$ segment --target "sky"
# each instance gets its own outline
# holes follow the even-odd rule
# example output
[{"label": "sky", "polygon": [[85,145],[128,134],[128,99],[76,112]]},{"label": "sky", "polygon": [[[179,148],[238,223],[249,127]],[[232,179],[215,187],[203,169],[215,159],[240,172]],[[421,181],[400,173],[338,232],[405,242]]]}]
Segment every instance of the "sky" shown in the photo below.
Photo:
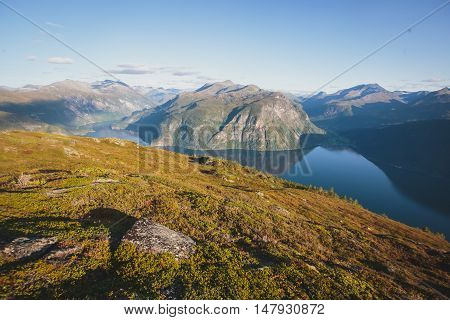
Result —
[{"label": "sky", "polygon": [[[236,83],[257,85],[265,89],[280,90],[302,93],[315,91],[337,75],[448,0],[389,0],[367,1],[339,0],[218,1],[161,0],[145,1],[58,1],[0,0],[6,3],[108,72],[107,74],[0,4],[0,86],[18,87],[28,84],[42,85],[67,79],[91,82],[115,77],[131,85],[189,89],[198,87],[207,82],[230,80]],[[436,90],[450,85],[450,4],[321,90],[330,92],[364,83],[377,83],[390,90]]]}]

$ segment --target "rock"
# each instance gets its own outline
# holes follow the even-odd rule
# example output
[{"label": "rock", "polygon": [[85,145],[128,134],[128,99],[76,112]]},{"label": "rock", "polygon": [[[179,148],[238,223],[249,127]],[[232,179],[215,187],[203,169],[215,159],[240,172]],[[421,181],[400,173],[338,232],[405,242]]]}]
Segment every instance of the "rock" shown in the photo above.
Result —
[{"label": "rock", "polygon": [[287,210],[277,205],[272,205],[268,208],[274,212],[279,213],[285,216],[289,216],[290,214],[291,213]]},{"label": "rock", "polygon": [[235,181],[231,179],[228,179],[228,178],[224,176],[223,179],[225,181],[230,183],[234,183]]},{"label": "rock", "polygon": [[51,251],[45,258],[48,261],[52,263],[61,263],[66,261],[72,256],[81,251],[82,248],[78,246],[73,246],[75,247],[70,247]]},{"label": "rock", "polygon": [[32,180],[32,176],[28,174],[23,174],[23,173],[18,177],[16,186],[23,188],[29,185]]},{"label": "rock", "polygon": [[76,150],[74,148],[68,147],[63,147],[64,154],[70,157],[79,157],[80,155],[80,153]]},{"label": "rock", "polygon": [[75,186],[77,187],[62,188],[58,189],[54,189],[46,192],[46,195],[50,197],[55,197],[63,195],[63,194],[68,192],[74,189],[78,189],[84,187],[82,186]]},{"label": "rock", "polygon": [[122,241],[132,243],[136,246],[138,250],[151,252],[154,253],[161,253],[166,252],[174,254],[178,258],[187,258],[194,251],[195,243],[191,238],[181,233],[172,230],[160,224],[152,222],[150,219],[141,219],[135,223],[131,229],[127,232]]},{"label": "rock", "polygon": [[315,266],[305,263],[306,267],[311,270],[315,272],[320,273]]},{"label": "rock", "polygon": [[119,145],[120,146],[124,146],[126,145],[126,141],[116,138],[106,138],[103,140],[105,140],[113,144]]},{"label": "rock", "polygon": [[114,179],[104,178],[100,178],[98,179],[94,181],[93,180],[93,184],[111,183],[118,183],[119,181]]},{"label": "rock", "polygon": [[15,239],[11,242],[3,247],[0,252],[8,260],[12,260],[14,261],[31,258],[36,258],[41,256],[47,253],[57,241],[57,237],[45,238],[36,238],[32,239],[24,237],[20,237]]}]

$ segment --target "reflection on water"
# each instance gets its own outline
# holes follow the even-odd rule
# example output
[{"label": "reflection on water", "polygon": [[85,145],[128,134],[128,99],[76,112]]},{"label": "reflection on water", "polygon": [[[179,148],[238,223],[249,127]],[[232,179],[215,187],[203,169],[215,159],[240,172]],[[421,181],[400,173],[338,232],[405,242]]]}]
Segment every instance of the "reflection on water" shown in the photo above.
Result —
[{"label": "reflection on water", "polygon": [[271,152],[260,152],[249,150],[198,151],[175,148],[165,148],[175,151],[193,155],[207,155],[219,157],[235,161],[247,166],[251,166],[292,181],[308,185],[320,186],[326,189],[333,188],[338,194],[357,199],[365,207],[375,212],[387,214],[390,218],[414,226],[422,227],[427,226],[433,230],[445,233],[447,238],[450,236],[450,200],[445,192],[450,189],[449,181],[416,174],[394,167],[379,167],[361,155],[349,149],[333,150],[317,147],[311,150]]},{"label": "reflection on water", "polygon": [[[339,194],[358,199],[363,206],[377,213],[384,213],[395,220],[414,226],[422,227],[427,226],[436,231],[444,232],[448,238],[450,234],[450,213],[444,208],[450,208],[450,202],[446,194],[450,186],[449,182],[439,184],[435,184],[435,179],[421,175],[414,174],[400,169],[391,167],[388,175],[377,166],[359,154],[349,150],[328,150],[321,147],[317,147],[307,154],[301,162],[308,162],[312,172],[310,176],[302,176],[299,169],[297,174],[283,174],[282,177],[296,182],[329,188],[333,187],[335,191]],[[405,192],[404,184],[410,184],[412,178],[422,196],[418,196],[417,192]],[[301,163],[297,163],[295,167],[301,167]],[[395,179],[389,178],[393,176],[395,171]],[[425,198],[432,201],[424,201]]]}]

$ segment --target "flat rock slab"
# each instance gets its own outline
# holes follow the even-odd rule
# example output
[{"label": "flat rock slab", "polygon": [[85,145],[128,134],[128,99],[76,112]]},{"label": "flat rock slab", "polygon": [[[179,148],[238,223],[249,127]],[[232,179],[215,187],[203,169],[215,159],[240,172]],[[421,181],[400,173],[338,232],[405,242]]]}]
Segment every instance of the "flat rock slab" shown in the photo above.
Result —
[{"label": "flat rock slab", "polygon": [[136,246],[138,250],[151,252],[154,253],[161,253],[166,252],[174,254],[178,258],[186,258],[193,253],[195,246],[195,241],[183,234],[172,230],[160,224],[153,222],[149,219],[141,219],[135,223],[129,231],[125,235],[122,241],[132,242]]},{"label": "flat rock slab", "polygon": [[53,250],[44,258],[48,261],[52,263],[63,263],[70,259],[73,256],[79,253],[82,249],[80,246],[73,246],[75,247],[71,247],[55,250]]},{"label": "flat rock slab", "polygon": [[6,259],[16,261],[24,259],[32,258],[36,258],[45,254],[55,245],[57,241],[57,237],[45,238],[33,238],[21,237],[15,239],[11,242],[3,247],[0,251],[1,253]]},{"label": "flat rock slab", "polygon": [[93,180],[93,184],[111,183],[118,183],[119,181],[114,179],[104,178],[100,178],[98,179],[94,181]]}]

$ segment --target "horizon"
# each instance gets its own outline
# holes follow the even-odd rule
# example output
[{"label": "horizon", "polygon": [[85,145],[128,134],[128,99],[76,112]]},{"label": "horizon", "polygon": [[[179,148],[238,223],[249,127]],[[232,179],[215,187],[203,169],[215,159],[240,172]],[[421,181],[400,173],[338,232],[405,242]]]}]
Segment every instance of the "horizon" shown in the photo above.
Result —
[{"label": "horizon", "polygon": [[[19,0],[6,3],[97,64],[116,79],[132,85],[190,90],[207,83],[233,79],[234,83],[255,84],[267,90],[311,94],[341,72],[443,3],[437,0],[416,2],[400,1],[393,3],[386,1],[374,3],[320,1],[313,3],[285,1],[278,5],[268,2],[235,3],[194,1],[187,4],[180,1],[142,3],[131,5],[117,3],[113,4],[102,1],[91,3],[84,1],[66,5],[68,10],[60,11],[56,1],[44,1],[37,4]],[[450,66],[447,55],[450,49],[450,41],[442,41],[450,36],[444,32],[438,37],[439,30],[450,30],[449,7],[447,6],[332,83],[320,90],[330,93],[364,83],[377,83],[389,91],[435,91],[449,86]],[[0,34],[4,40],[0,46],[0,52],[3,63],[0,85],[18,88],[28,84],[43,85],[56,82],[60,79],[69,79],[87,82],[101,81],[108,76],[4,6],[0,6],[0,19],[9,28],[1,28]],[[110,16],[121,17],[112,21]]]},{"label": "horizon", "polygon": [[433,92],[449,88],[449,86],[444,86],[434,90],[390,90],[378,83],[365,83],[355,84],[349,87],[331,91],[321,90],[323,91],[308,91],[296,90],[292,91],[284,90],[274,90],[262,87],[254,83],[238,83],[230,79],[223,80],[219,81],[205,82],[193,87],[181,89],[182,88],[164,86],[154,87],[137,84],[135,85],[131,85],[125,81],[105,78],[104,79],[92,81],[67,79],[57,81],[38,85],[31,83],[18,87],[15,87],[0,85],[0,88],[5,88],[14,90],[29,89],[26,87],[40,87],[49,86],[66,81],[75,81],[90,84],[90,85],[107,81],[111,81],[117,83],[121,82],[131,88],[140,87],[145,87],[154,89],[173,90],[179,90],[179,92],[189,92],[197,90],[206,85],[210,84],[228,82],[238,85],[247,86],[254,85],[264,90],[278,92],[287,93],[301,97],[313,96],[317,94],[324,93],[329,95],[334,94],[340,91],[353,88],[360,86],[365,86],[376,85],[390,92],[422,92],[420,91]]}]

